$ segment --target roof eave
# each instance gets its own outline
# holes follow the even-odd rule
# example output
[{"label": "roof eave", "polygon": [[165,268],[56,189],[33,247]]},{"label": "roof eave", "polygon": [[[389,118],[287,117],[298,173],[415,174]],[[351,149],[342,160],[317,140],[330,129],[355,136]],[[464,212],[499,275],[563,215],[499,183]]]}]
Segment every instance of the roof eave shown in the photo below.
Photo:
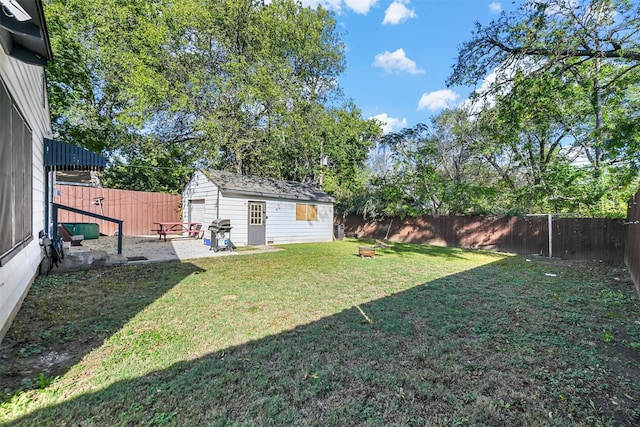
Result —
[{"label": "roof eave", "polygon": [[19,21],[4,14],[0,14],[0,40],[3,50],[10,56],[22,62],[33,65],[45,67],[53,57],[41,0],[20,0],[20,5],[28,12],[32,19],[28,21]]},{"label": "roof eave", "polygon": [[232,189],[223,188],[218,186],[218,187],[223,195],[232,195],[251,196],[262,197],[277,198],[289,200],[304,201],[310,201],[328,203],[335,203],[335,199],[329,196],[325,197],[307,197],[289,194],[275,193],[258,192],[252,191],[247,191]]}]

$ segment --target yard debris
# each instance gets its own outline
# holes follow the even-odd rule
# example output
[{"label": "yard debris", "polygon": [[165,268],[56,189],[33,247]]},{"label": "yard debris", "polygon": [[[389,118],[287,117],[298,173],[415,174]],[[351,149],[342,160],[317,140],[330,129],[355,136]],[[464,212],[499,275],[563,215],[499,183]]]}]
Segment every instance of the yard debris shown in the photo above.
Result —
[{"label": "yard debris", "polygon": [[558,275],[551,273],[545,273],[545,276],[551,277],[555,277]]},{"label": "yard debris", "polygon": [[303,376],[303,380],[306,380],[310,378],[317,379],[319,379],[319,374],[316,372],[310,374],[307,372],[305,372]]},{"label": "yard debris", "polygon": [[367,315],[360,307],[359,305],[354,306],[359,310],[363,317],[366,319],[368,323],[373,324],[373,322]]},{"label": "yard debris", "polygon": [[380,240],[376,240],[376,247],[378,247],[384,249],[388,249],[393,247],[393,245],[388,244]]}]

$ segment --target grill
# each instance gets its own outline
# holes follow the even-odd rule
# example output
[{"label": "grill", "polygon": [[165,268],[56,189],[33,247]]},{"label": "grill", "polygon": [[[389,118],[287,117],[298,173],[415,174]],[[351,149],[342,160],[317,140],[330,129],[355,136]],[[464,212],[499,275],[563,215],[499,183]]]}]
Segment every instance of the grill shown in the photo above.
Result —
[{"label": "grill", "polygon": [[217,252],[221,250],[233,251],[233,245],[230,238],[230,233],[232,228],[230,225],[230,219],[214,219],[208,228],[211,233],[211,245],[210,250]]},{"label": "grill", "polygon": [[209,227],[209,230],[212,230],[212,228],[220,229],[225,228],[230,228],[230,220],[228,219],[214,219]]}]

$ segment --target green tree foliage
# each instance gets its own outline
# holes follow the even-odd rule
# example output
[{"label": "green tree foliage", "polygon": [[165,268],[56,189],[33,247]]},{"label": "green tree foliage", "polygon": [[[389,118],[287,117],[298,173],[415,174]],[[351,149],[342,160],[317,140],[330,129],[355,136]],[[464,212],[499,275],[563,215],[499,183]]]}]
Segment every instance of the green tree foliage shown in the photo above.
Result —
[{"label": "green tree foliage", "polygon": [[449,214],[476,214],[517,215],[533,213],[562,213],[586,216],[625,216],[626,201],[640,182],[632,169],[610,167],[600,177],[595,177],[585,159],[579,162],[580,147],[562,144],[571,130],[560,118],[568,118],[562,111],[572,100],[569,94],[552,90],[554,82],[528,80],[529,91],[521,91],[496,99],[495,103],[478,114],[469,109],[446,110],[433,118],[430,126],[423,124],[384,136],[377,148],[377,154],[387,153],[382,166],[376,167],[366,196],[353,206],[354,211],[370,217],[394,215]]},{"label": "green tree foliage", "polygon": [[368,201],[362,203],[357,207],[359,212],[369,216],[391,215],[448,214],[476,214],[489,212],[491,207],[495,205],[495,199],[497,180],[495,172],[483,161],[480,154],[476,149],[476,127],[463,110],[446,110],[432,119],[431,127],[421,123],[413,127],[385,135],[377,148],[379,154],[383,152],[390,153],[373,177]]},{"label": "green tree foliage", "polygon": [[101,72],[102,66],[91,44],[86,37],[88,30],[83,23],[91,19],[84,2],[69,2],[53,1],[45,3],[48,29],[51,39],[52,48],[55,56],[46,70],[47,74],[51,116],[54,132],[66,141],[98,151],[115,144],[126,132],[113,120],[116,113],[121,107],[112,88],[106,88]]},{"label": "green tree foliage", "polygon": [[141,138],[134,144],[129,145],[112,153],[113,158],[109,167],[103,173],[101,179],[104,186],[109,188],[132,189],[139,191],[150,191],[177,194],[186,186],[192,174],[193,170],[185,164],[184,159],[189,157],[184,151],[184,147],[177,144],[170,145],[166,144],[158,144],[153,137]]},{"label": "green tree foliage", "polygon": [[[332,15],[322,8],[310,9],[293,0],[178,0],[173,2],[106,0],[52,0],[46,7],[56,58],[49,74],[55,129],[64,138],[80,145],[116,154],[108,181],[114,185],[142,185],[135,164],[151,162],[155,168],[168,160],[186,168],[209,167],[320,184],[327,183],[327,189],[339,197],[348,197],[353,191],[353,168],[361,170],[368,148],[377,134],[351,103],[341,104],[337,78],[344,68],[344,48]],[[149,168],[145,182],[164,188],[163,177],[153,178]],[[347,162],[344,152],[351,155]]]},{"label": "green tree foliage", "polygon": [[[638,128],[636,107],[640,85],[640,39],[638,31],[640,24],[640,5],[624,0],[536,0],[525,4],[514,13],[505,14],[485,27],[478,23],[471,39],[460,48],[458,59],[448,84],[475,84],[493,72],[495,80],[475,96],[485,98],[480,117],[482,150],[485,157],[511,189],[523,210],[567,211],[588,214],[624,214],[623,204],[637,183]],[[588,161],[589,169],[574,167],[577,153]]]},{"label": "green tree foliage", "polygon": [[[519,90],[519,86],[514,84],[513,76],[521,72],[527,75],[552,75],[560,79],[567,85],[575,84],[581,87],[589,109],[584,110],[585,115],[580,127],[573,130],[576,142],[582,145],[597,175],[603,166],[622,160],[629,160],[629,151],[625,141],[612,138],[609,117],[615,113],[626,93],[638,91],[640,55],[640,38],[637,33],[640,22],[640,5],[627,0],[537,0],[528,2],[512,14],[503,13],[500,18],[485,26],[477,24],[471,40],[463,44],[448,84],[474,84],[494,71],[497,77],[489,94]],[[625,154],[627,158],[613,157],[617,154]]]}]

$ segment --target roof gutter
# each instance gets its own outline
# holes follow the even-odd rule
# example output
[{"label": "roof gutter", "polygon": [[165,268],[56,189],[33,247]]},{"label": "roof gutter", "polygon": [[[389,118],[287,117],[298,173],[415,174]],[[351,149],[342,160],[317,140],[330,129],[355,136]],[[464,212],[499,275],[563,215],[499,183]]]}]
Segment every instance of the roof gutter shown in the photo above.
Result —
[{"label": "roof gutter", "polygon": [[268,197],[274,197],[292,200],[298,200],[311,201],[331,203],[335,203],[335,199],[331,197],[327,198],[300,197],[288,194],[274,193],[268,193],[251,191],[239,190],[231,190],[224,188],[218,187],[219,191],[229,194],[234,194],[251,196]]}]

